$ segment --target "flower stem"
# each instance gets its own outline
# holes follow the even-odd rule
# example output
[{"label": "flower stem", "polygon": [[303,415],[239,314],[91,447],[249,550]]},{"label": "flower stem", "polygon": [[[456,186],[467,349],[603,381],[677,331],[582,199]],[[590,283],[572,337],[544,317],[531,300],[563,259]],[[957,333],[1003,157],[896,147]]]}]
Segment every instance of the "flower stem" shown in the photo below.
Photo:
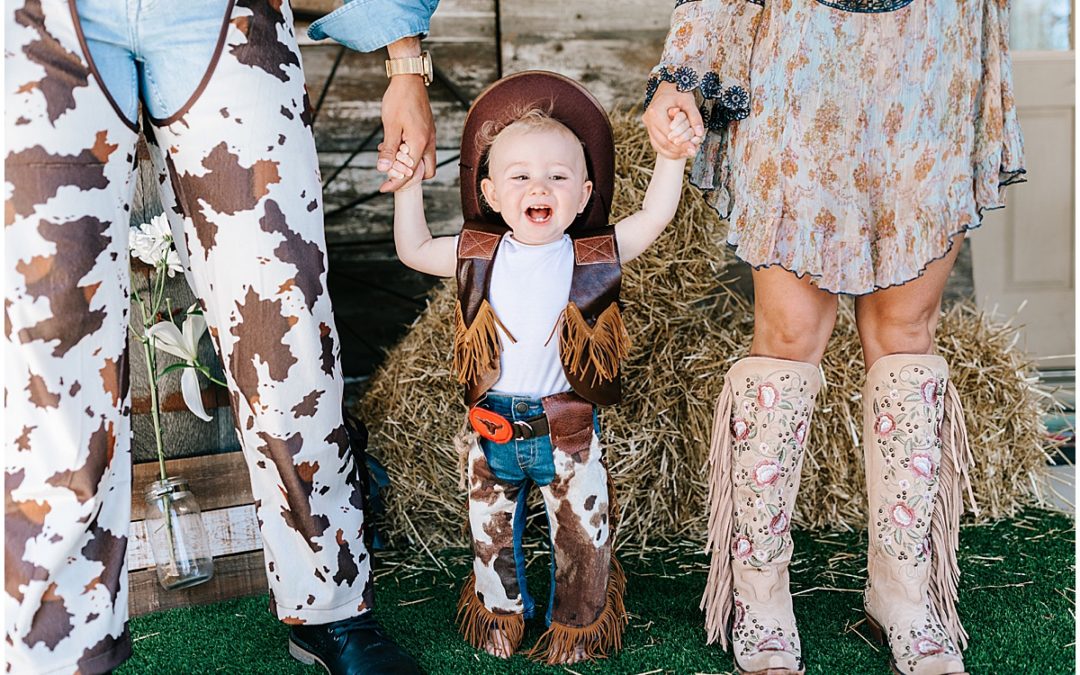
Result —
[{"label": "flower stem", "polygon": [[212,376],[210,369],[207,365],[200,363],[196,361],[192,364],[196,369],[200,373],[211,382],[223,387],[227,387],[226,383]]},{"label": "flower stem", "polygon": [[[155,440],[160,470],[161,479],[165,480],[166,474],[158,399],[158,392],[156,370],[156,355],[150,339],[146,338],[144,333],[142,340],[145,360],[147,364],[151,414],[155,435]],[[148,318],[144,303],[138,302],[139,306],[143,316],[144,326],[148,323]]]},{"label": "flower stem", "polygon": [[[158,398],[157,383],[155,377],[149,377],[149,386],[151,402],[151,412],[155,436],[155,440],[162,480],[166,479],[166,473],[163,446]],[[154,357],[154,351],[150,344],[150,340],[143,343],[144,349],[144,353],[151,371],[156,371],[156,360]]]},{"label": "flower stem", "polygon": [[[136,335],[142,344],[147,367],[151,417],[155,435],[155,441],[162,487],[167,478],[161,428],[157,380],[156,353],[152,339],[146,337],[146,333],[157,313],[157,307],[162,297],[155,292],[155,278],[149,285],[152,304],[148,311],[146,304],[135,288],[136,284],[132,282],[132,295],[138,305],[142,318],[143,330],[141,335]],[[173,528],[173,515],[171,505],[171,494],[167,492],[158,496],[159,508],[165,520],[166,535],[168,539],[169,571],[175,576],[177,571],[175,534]]]}]

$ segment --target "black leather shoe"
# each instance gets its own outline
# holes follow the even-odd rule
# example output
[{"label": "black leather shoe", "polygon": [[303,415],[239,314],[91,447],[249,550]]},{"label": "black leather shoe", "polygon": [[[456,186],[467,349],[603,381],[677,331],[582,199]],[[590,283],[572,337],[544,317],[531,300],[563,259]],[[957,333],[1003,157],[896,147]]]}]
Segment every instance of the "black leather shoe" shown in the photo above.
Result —
[{"label": "black leather shoe", "polygon": [[291,627],[289,638],[289,654],[304,664],[320,664],[330,675],[418,675],[422,672],[415,660],[387,636],[370,611],[356,617],[321,625],[299,625]]}]

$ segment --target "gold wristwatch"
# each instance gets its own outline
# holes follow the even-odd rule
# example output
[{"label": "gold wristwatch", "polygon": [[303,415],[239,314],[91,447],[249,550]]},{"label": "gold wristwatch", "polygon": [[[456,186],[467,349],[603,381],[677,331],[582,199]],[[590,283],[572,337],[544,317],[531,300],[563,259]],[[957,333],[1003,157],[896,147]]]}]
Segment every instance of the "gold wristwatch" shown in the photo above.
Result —
[{"label": "gold wristwatch", "polygon": [[425,86],[429,86],[433,78],[433,71],[431,59],[429,52],[423,50],[418,57],[413,57],[390,59],[385,61],[386,74],[388,78],[402,74],[413,74],[422,75]]}]

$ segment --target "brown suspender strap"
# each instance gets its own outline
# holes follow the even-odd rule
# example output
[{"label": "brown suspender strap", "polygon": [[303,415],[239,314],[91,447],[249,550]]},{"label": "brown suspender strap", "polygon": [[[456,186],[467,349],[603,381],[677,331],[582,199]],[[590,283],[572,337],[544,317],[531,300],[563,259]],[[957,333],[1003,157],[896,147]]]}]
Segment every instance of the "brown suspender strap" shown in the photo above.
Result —
[{"label": "brown suspender strap", "polygon": [[552,445],[574,457],[576,461],[584,461],[585,457],[580,454],[589,450],[593,433],[593,405],[574,392],[570,391],[541,398],[550,431]]}]

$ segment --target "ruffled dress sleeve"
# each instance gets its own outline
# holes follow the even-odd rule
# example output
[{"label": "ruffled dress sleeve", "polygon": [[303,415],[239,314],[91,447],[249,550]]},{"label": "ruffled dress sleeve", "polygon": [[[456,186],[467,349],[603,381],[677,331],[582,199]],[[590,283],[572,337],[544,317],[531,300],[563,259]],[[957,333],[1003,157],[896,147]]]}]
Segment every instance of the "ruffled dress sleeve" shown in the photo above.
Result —
[{"label": "ruffled dress sleeve", "polygon": [[694,91],[701,102],[701,112],[707,128],[706,137],[692,167],[691,182],[707,192],[706,199],[725,217],[730,211],[728,140],[731,124],[750,115],[750,63],[764,1],[744,0],[677,0],[661,60],[652,70],[646,87],[645,108],[649,105],[661,81],[673,82],[680,91]]},{"label": "ruffled dress sleeve", "polygon": [[1004,207],[1003,187],[1024,181],[1023,141],[1013,93],[1012,66],[1009,51],[1009,0],[984,0],[982,35],[982,76],[976,106],[973,166],[975,199],[979,210]]}]

